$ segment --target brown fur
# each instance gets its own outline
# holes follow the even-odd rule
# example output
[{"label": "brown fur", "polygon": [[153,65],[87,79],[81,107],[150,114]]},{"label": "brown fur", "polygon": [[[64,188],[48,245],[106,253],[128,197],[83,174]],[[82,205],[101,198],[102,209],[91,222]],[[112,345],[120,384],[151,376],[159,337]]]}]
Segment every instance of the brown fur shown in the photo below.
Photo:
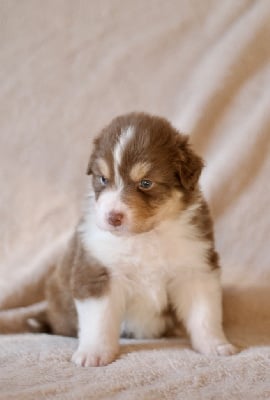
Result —
[{"label": "brown fur", "polygon": [[71,277],[71,283],[72,293],[73,297],[80,300],[91,296],[96,297],[100,297],[104,295],[109,289],[110,277],[107,269],[99,263],[85,251],[81,243],[80,243],[73,265]]},{"label": "brown fur", "polygon": [[219,268],[219,258],[218,254],[215,250],[214,239],[213,229],[213,225],[208,206],[206,202],[201,198],[197,200],[200,204],[200,207],[198,208],[196,213],[191,222],[193,224],[197,226],[201,236],[200,237],[211,243],[211,248],[208,253],[207,260],[212,270]]},{"label": "brown fur", "polygon": [[77,332],[77,319],[76,312],[71,289],[71,273],[78,244],[78,240],[77,236],[74,236],[67,245],[67,249],[59,263],[56,267],[54,272],[51,276],[47,283],[46,292],[46,298],[48,302],[48,306],[47,313],[48,321],[52,329],[52,333],[68,336],[76,336]]},{"label": "brown fur", "polygon": [[109,275],[106,268],[97,263],[95,259],[90,257],[85,251],[79,234],[77,231],[68,244],[67,251],[47,283],[46,296],[48,303],[47,317],[53,333],[68,336],[76,336],[77,332],[77,321],[76,312],[74,304],[74,298],[82,300],[91,296],[98,297],[103,295],[108,290],[109,284]]}]

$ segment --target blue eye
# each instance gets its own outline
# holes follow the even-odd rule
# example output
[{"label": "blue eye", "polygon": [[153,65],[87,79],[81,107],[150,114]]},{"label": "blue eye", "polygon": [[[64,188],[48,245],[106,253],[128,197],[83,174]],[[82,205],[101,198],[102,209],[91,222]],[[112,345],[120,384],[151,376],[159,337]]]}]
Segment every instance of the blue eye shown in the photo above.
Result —
[{"label": "blue eye", "polygon": [[151,188],[153,184],[154,183],[150,180],[146,179],[142,179],[140,182],[139,187],[142,189],[147,190]]},{"label": "blue eye", "polygon": [[99,179],[100,179],[100,183],[104,186],[106,186],[108,183],[108,179],[103,176],[100,176]]}]

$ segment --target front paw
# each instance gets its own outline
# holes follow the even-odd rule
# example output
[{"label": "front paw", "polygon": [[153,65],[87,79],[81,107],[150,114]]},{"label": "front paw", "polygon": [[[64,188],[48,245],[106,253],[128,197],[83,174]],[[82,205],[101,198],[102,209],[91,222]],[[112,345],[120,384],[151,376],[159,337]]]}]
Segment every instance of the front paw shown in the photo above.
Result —
[{"label": "front paw", "polygon": [[115,360],[117,356],[118,352],[118,349],[106,349],[100,350],[88,348],[82,349],[79,348],[73,355],[72,358],[72,362],[73,362],[78,366],[87,367],[91,367],[104,366],[109,364]]},{"label": "front paw", "polygon": [[227,356],[233,355],[239,352],[239,349],[235,346],[228,342],[220,343],[215,343],[215,341],[208,341],[210,342],[201,343],[198,345],[194,346],[195,350],[196,350],[201,353],[206,355]]},{"label": "front paw", "polygon": [[216,347],[216,354],[219,355],[224,356],[228,356],[236,354],[240,351],[238,348],[230,343],[223,343],[225,344],[221,344],[217,346]]}]

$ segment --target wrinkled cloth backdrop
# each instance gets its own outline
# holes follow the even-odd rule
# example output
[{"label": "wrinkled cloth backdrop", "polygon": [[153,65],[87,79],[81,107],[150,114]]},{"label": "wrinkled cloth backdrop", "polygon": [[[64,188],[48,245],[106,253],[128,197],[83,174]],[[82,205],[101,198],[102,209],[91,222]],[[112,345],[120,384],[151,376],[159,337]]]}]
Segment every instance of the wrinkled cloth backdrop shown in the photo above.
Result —
[{"label": "wrinkled cloth backdrop", "polygon": [[[0,0],[0,249],[0,307],[4,309],[27,304],[42,297],[43,277],[47,272],[50,259],[62,246],[79,216],[88,179],[85,175],[92,139],[112,117],[135,109],[166,116],[181,130],[191,135],[194,146],[207,162],[200,182],[210,205],[215,222],[216,241],[222,263],[226,330],[230,338],[244,349],[239,355],[224,359],[201,356],[191,351],[186,340],[141,343],[123,342],[121,358],[107,368],[79,369],[68,362],[76,343],[75,339],[35,335],[0,336],[0,399],[34,399],[43,397],[58,399],[80,398],[167,399],[228,398],[261,399],[270,398],[270,257],[269,253],[270,171],[270,2],[261,0],[194,1],[128,0],[96,1],[48,0]],[[27,287],[27,296],[22,296],[21,286]]]}]

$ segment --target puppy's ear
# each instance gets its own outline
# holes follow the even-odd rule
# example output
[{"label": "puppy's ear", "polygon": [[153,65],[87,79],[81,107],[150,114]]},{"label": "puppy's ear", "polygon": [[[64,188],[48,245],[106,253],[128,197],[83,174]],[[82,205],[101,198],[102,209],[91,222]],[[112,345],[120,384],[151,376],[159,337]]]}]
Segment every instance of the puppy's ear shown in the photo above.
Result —
[{"label": "puppy's ear", "polygon": [[93,163],[93,155],[91,155],[88,163],[86,173],[87,175],[91,175],[93,173],[92,169]]},{"label": "puppy's ear", "polygon": [[178,135],[177,140],[178,152],[179,158],[178,156],[177,167],[179,178],[183,187],[187,190],[193,190],[197,183],[199,179],[202,169],[204,165],[203,161],[191,148],[187,136],[182,135]]}]

